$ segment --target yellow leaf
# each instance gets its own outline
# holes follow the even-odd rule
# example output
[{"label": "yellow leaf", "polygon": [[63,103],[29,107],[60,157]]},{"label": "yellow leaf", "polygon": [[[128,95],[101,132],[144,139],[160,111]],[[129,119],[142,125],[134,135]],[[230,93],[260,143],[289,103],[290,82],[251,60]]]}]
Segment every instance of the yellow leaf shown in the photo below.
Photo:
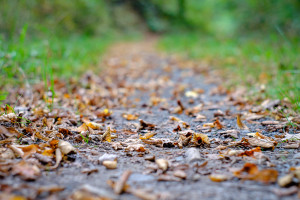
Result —
[{"label": "yellow leaf", "polygon": [[91,128],[95,130],[101,130],[103,127],[103,125],[98,123],[92,122],[88,122],[86,125]]},{"label": "yellow leaf", "polygon": [[248,129],[248,127],[244,124],[243,123],[241,120],[241,114],[238,114],[237,117],[237,124],[240,129]]},{"label": "yellow leaf", "polygon": [[147,132],[144,136],[140,136],[139,139],[144,140],[145,140],[149,139],[155,135],[157,134],[153,132]]},{"label": "yellow leaf", "polygon": [[202,127],[207,127],[214,128],[215,127],[214,123],[206,123],[202,125],[204,126]]},{"label": "yellow leaf", "polygon": [[103,135],[102,137],[103,139],[102,140],[109,142],[111,142],[111,130],[109,126],[106,131]]},{"label": "yellow leaf", "polygon": [[128,114],[124,114],[121,116],[127,120],[134,120],[138,119],[138,115]]},{"label": "yellow leaf", "polygon": [[77,129],[78,132],[87,131],[88,130],[88,126],[84,123],[79,127]]},{"label": "yellow leaf", "polygon": [[194,133],[192,141],[195,145],[207,144],[211,144],[210,143],[208,136],[204,134],[198,133]]}]

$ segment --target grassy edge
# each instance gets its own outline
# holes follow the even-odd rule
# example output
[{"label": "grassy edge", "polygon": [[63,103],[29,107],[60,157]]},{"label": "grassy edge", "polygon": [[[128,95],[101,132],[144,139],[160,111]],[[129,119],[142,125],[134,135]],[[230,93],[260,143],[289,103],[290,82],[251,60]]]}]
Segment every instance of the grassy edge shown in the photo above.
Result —
[{"label": "grassy edge", "polygon": [[234,87],[238,85],[242,85],[247,87],[249,91],[249,97],[254,96],[258,99],[264,99],[268,98],[285,100],[291,102],[294,111],[300,113],[300,80],[296,77],[300,72],[298,65],[299,61],[298,53],[300,52],[300,48],[297,45],[300,41],[293,41],[294,43],[287,41],[283,41],[279,38],[275,36],[269,40],[265,40],[254,38],[226,39],[227,40],[203,36],[193,33],[187,33],[185,34],[174,34],[163,36],[158,42],[158,48],[166,52],[171,53],[179,54],[192,59],[203,61],[210,64],[214,69],[217,69],[227,87]]}]

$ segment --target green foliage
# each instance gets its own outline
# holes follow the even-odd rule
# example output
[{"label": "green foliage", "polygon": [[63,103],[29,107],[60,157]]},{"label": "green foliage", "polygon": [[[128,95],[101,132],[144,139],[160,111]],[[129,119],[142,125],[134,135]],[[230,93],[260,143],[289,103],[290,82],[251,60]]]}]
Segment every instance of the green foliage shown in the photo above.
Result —
[{"label": "green foliage", "polygon": [[[21,39],[10,41],[1,46],[0,53],[0,79],[6,82],[0,82],[0,88],[6,85],[17,84],[21,84],[27,81],[30,83],[35,83],[45,79],[45,76],[43,79],[43,73],[48,75],[47,80],[53,80],[53,77],[71,77],[76,78],[87,70],[82,66],[90,65],[90,70],[97,70],[97,64],[99,61],[99,56],[113,40],[114,36],[106,36],[101,38],[72,36],[74,37],[64,38],[55,37],[44,39],[34,39],[22,41]],[[0,40],[1,44],[5,40]],[[21,69],[24,73],[24,74],[20,72]],[[53,74],[51,79],[51,73]]]},{"label": "green foliage", "polygon": [[80,133],[79,133],[85,143],[88,144],[89,142],[89,136],[88,133],[86,137],[84,136]]},{"label": "green foliage", "polygon": [[29,0],[25,1],[11,0],[2,0],[0,10],[0,33],[10,37],[19,34],[19,30],[26,24],[28,24],[28,30],[30,35],[53,34],[66,36],[71,34],[92,35],[105,35],[109,34],[114,30],[125,32],[129,30],[141,30],[145,27],[154,32],[167,32],[175,30],[196,30],[219,36],[230,36],[240,34],[245,34],[259,32],[270,33],[279,27],[289,35],[298,36],[300,32],[300,2],[297,0],[253,0],[249,1],[231,0],[136,0],[82,0],[66,1],[54,0],[50,1],[44,0]]},{"label": "green foliage", "polygon": [[76,33],[81,34],[101,34],[108,31],[110,23],[110,19],[107,6],[104,0],[82,0],[66,1],[54,0],[50,1],[44,0],[30,0],[26,1],[10,0],[2,0],[0,10],[0,22],[1,32],[6,34],[8,36],[16,35],[22,26],[23,27],[27,23],[30,35],[39,33],[68,35]]},{"label": "green foliage", "polygon": [[[299,54],[300,50],[300,41],[296,39],[290,40],[285,40],[281,37],[277,35],[273,35],[268,39],[251,36],[246,37],[222,39],[189,32],[190,33],[184,33],[168,35],[162,38],[160,42],[160,47],[170,52],[186,53],[188,57],[208,62],[213,67],[223,70],[224,77],[227,77],[227,86],[243,85],[248,86],[251,90],[261,94],[264,97],[287,99],[293,104],[296,111],[300,112],[299,106],[300,100],[300,81],[299,76],[300,70],[299,66],[300,60]],[[266,86],[265,92],[260,91],[261,84]]]}]

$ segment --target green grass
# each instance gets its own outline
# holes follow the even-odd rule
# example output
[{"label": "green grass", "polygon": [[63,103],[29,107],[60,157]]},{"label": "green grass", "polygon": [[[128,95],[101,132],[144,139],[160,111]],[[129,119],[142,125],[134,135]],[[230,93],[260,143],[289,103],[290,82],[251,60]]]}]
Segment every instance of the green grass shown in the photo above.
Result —
[{"label": "green grass", "polygon": [[[299,40],[288,40],[287,38],[279,36],[267,36],[266,39],[261,37],[239,37],[228,39],[224,39],[205,36],[195,33],[182,33],[178,34],[165,35],[159,42],[159,47],[168,52],[183,54],[187,57],[208,62],[212,68],[219,70],[226,81],[225,82],[228,87],[234,87],[238,85],[242,85],[247,86],[252,93],[257,94],[264,98],[285,99],[291,102],[295,111],[300,112],[300,55],[299,57],[300,49]],[[259,89],[263,84],[266,88],[264,92]]]},{"label": "green grass", "polygon": [[[110,45],[117,41],[133,39],[127,36],[124,37],[114,34],[104,36],[92,37],[81,35],[73,35],[69,37],[59,37],[55,36],[49,37],[44,36],[40,38],[34,37],[28,39],[26,35],[26,27],[25,25],[18,38],[8,40],[0,37],[0,105],[4,103],[10,88],[15,87],[31,86],[37,83],[44,82],[45,86],[45,90],[51,91],[52,95],[52,102],[55,95],[54,86],[54,79],[63,79],[65,80],[71,78],[76,80],[88,71],[92,71],[98,73],[101,69],[100,63],[101,57]],[[48,107],[51,111],[53,105],[49,104]]]},{"label": "green grass", "polygon": [[97,70],[100,57],[109,45],[113,42],[114,38],[110,37],[78,37],[74,36],[69,38],[54,38],[56,37],[39,39],[39,38],[27,40],[19,39],[15,41],[9,41],[5,43],[3,39],[0,39],[1,46],[0,47],[0,79],[6,81],[0,82],[0,86],[9,85],[16,85],[24,83],[24,81],[29,81],[29,83],[36,83],[44,79],[52,78],[49,76],[58,77],[71,77],[76,78],[78,77],[88,70]]}]

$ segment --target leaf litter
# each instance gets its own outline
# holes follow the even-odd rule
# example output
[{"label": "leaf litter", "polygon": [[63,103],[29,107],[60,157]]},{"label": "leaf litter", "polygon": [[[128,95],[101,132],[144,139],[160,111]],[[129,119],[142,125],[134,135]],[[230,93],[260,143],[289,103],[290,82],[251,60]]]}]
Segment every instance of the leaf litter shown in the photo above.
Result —
[{"label": "leaf litter", "polygon": [[[47,197],[57,199],[177,199],[178,195],[185,199],[206,199],[205,192],[214,191],[212,195],[216,198],[226,193],[236,193],[240,189],[235,186],[243,181],[244,197],[251,195],[252,185],[257,184],[257,198],[263,199],[268,198],[273,199],[283,196],[293,199],[299,194],[300,181],[299,160],[292,159],[294,154],[299,152],[299,116],[293,115],[288,118],[282,114],[282,110],[276,110],[277,104],[264,103],[260,106],[256,106],[249,100],[243,96],[241,91],[230,91],[216,84],[215,76],[208,67],[181,58],[158,55],[148,44],[136,44],[129,48],[130,44],[116,46],[103,63],[106,67],[99,76],[87,71],[79,81],[69,80],[54,80],[55,95],[52,102],[45,101],[45,96],[49,93],[42,82],[32,87],[33,101],[22,96],[28,88],[12,88],[6,104],[1,108],[0,123],[0,171],[2,198],[34,199]],[[271,196],[263,191],[273,191]],[[203,78],[211,84],[205,84]],[[75,185],[73,179],[78,180]],[[223,186],[221,182],[229,184]],[[11,184],[12,179],[16,184]]]}]

